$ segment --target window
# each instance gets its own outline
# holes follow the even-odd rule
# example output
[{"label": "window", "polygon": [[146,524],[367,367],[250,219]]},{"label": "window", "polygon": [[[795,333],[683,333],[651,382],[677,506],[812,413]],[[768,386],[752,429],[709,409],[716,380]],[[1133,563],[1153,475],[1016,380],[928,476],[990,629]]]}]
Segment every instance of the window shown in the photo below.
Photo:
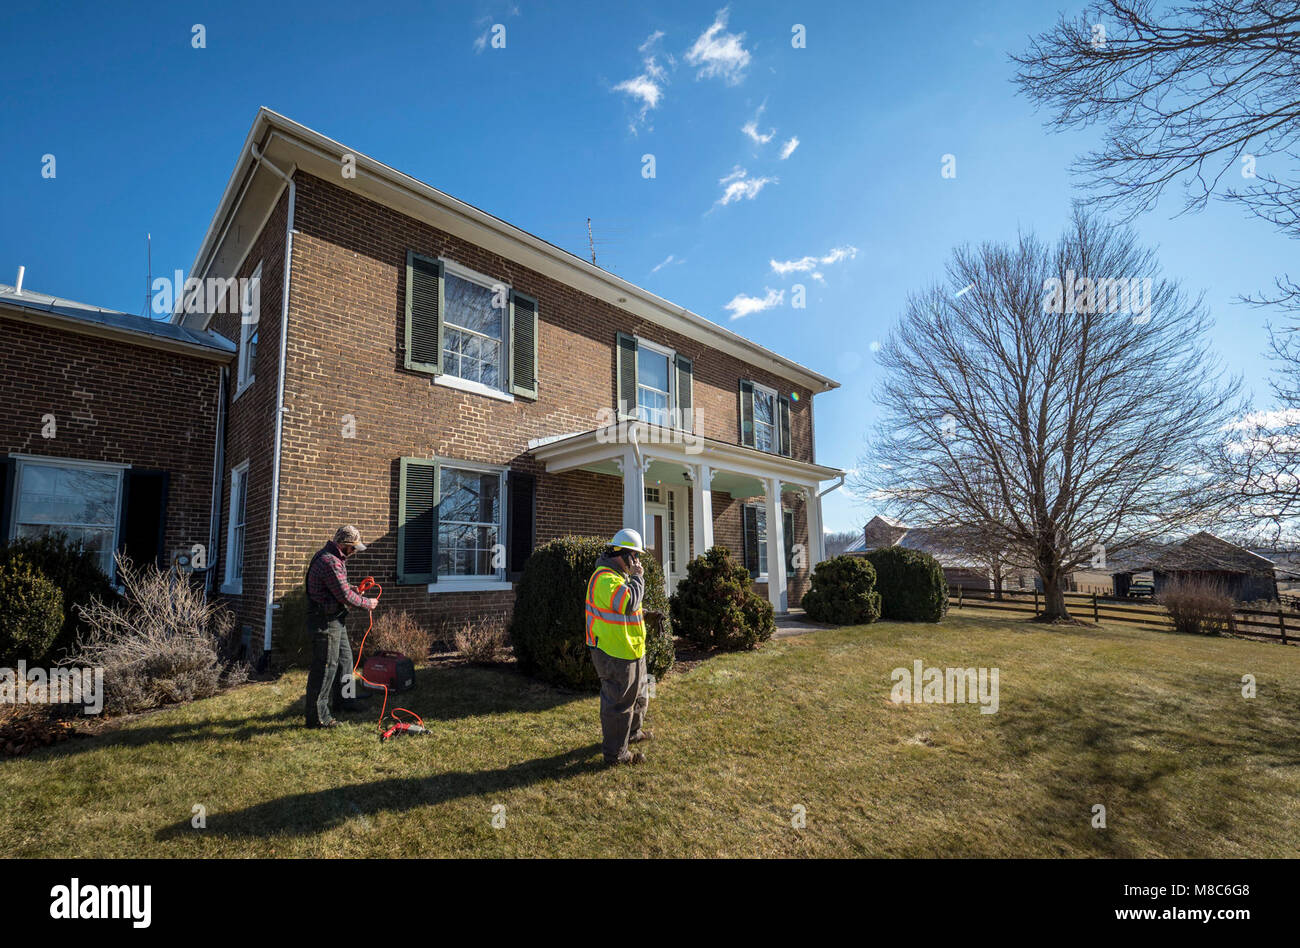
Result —
[{"label": "window", "polygon": [[454,269],[449,264],[446,268],[444,289],[446,310],[442,342],[442,370],[447,374],[497,390],[504,389],[503,332],[506,287],[499,283],[493,284],[488,278]]},{"label": "window", "polygon": [[488,471],[447,466],[440,465],[440,499],[438,511],[438,551],[437,572],[439,579],[455,579],[461,577],[498,578],[502,570],[497,553],[503,522],[502,486],[504,472],[497,470]]},{"label": "window", "polygon": [[647,486],[645,489],[645,501],[648,503],[661,503],[661,491],[659,487],[655,486]]},{"label": "window", "polygon": [[664,426],[670,426],[672,422],[671,369],[672,352],[661,348],[644,340],[638,340],[637,367],[637,416],[640,420]]},{"label": "window", "polygon": [[238,364],[237,395],[254,381],[259,332],[260,314],[260,285],[262,266],[260,262],[247,283],[247,290],[240,301],[241,322]]},{"label": "window", "polygon": [[[745,554],[745,565],[760,581],[767,579],[768,569],[766,510],[766,503],[748,504],[742,509],[743,543]],[[782,516],[787,577],[793,574],[794,519],[792,510],[782,510]]]},{"label": "window", "polygon": [[13,532],[14,537],[39,537],[62,532],[78,549],[96,553],[100,568],[111,578],[114,574],[113,554],[116,548],[121,495],[122,467],[65,461],[38,461],[23,459],[18,462]]},{"label": "window", "polygon": [[759,450],[775,453],[777,449],[776,400],[776,391],[755,384],[753,393],[754,405],[754,428],[755,446]]},{"label": "window", "polygon": [[618,417],[691,431],[693,427],[693,361],[671,349],[619,331],[615,336],[615,392]]},{"label": "window", "polygon": [[229,513],[225,567],[225,580],[222,588],[223,592],[238,594],[242,592],[243,563],[245,547],[246,527],[247,488],[249,462],[247,460],[232,469],[229,508]]}]

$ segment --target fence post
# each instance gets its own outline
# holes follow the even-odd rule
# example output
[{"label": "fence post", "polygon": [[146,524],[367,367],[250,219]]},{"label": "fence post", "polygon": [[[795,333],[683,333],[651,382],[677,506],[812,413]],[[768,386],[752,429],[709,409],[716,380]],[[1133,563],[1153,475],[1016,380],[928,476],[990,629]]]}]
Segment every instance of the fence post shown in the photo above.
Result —
[{"label": "fence post", "polygon": [[1099,624],[1099,612],[1098,597],[1095,592],[1092,597],[1093,601],[1094,622]]},{"label": "fence post", "polygon": [[963,604],[964,586],[958,586],[958,609],[962,608]]},{"label": "fence post", "polygon": [[1038,592],[1035,587],[1034,594],[1034,613],[1036,617],[1039,613],[1038,598]]},{"label": "fence post", "polygon": [[1280,604],[1278,614],[1281,637],[1281,643],[1285,645],[1287,642],[1287,631],[1285,621],[1285,612]]}]

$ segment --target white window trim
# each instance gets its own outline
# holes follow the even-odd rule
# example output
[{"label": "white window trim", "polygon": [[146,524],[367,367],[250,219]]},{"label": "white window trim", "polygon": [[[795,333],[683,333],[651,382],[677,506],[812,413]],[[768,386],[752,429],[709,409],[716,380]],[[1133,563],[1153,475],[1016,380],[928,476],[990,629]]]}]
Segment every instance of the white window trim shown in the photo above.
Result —
[{"label": "white window trim", "polygon": [[[427,592],[432,593],[478,592],[485,591],[505,591],[513,588],[513,583],[506,579],[506,567],[500,567],[495,577],[475,576],[439,576],[437,582],[427,584]],[[449,468],[499,474],[499,496],[498,543],[505,539],[508,520],[508,501],[507,478],[508,466],[438,457],[439,470]],[[436,572],[437,561],[433,565]]]},{"label": "white window trim", "polygon": [[[638,360],[640,351],[643,348],[667,357],[667,372],[668,390],[667,395],[669,418],[669,423],[666,427],[682,429],[676,381],[676,367],[675,363],[676,351],[670,348],[639,336],[634,336],[637,346]],[[636,410],[639,416],[640,407],[639,402],[639,390],[641,386],[638,370],[637,397]]]},{"label": "white window trim", "polygon": [[[112,549],[115,555],[118,547],[123,497],[123,472],[131,468],[130,464],[89,461],[12,453],[8,456],[16,462],[10,498],[10,525],[7,538],[10,542],[16,538],[19,524],[22,471],[27,465],[51,467],[71,467],[117,474],[117,492],[113,526]],[[108,578],[111,584],[116,585],[116,561],[115,556],[110,562]]]},{"label": "white window trim", "polygon": [[780,439],[779,396],[776,390],[755,381],[752,382],[755,395],[761,392],[772,396],[772,449],[759,447],[757,433],[757,411],[755,406],[754,413],[754,420],[755,449],[761,452],[780,456]]},{"label": "white window trim", "polygon": [[248,459],[231,469],[230,487],[227,500],[227,528],[223,575],[223,580],[220,590],[223,594],[242,595],[242,576],[236,580],[232,580],[231,575],[232,560],[230,554],[233,548],[234,527],[235,529],[233,502],[235,480],[237,475],[243,484],[244,502],[244,543],[241,552],[241,568],[247,548],[247,527],[248,473],[250,463]]},{"label": "white window trim", "polygon": [[[509,315],[510,297],[513,287],[505,279],[497,279],[469,268],[447,257],[438,257],[444,268],[444,276],[449,274],[491,290],[500,284],[505,290],[506,306],[501,315],[501,365],[498,371],[498,378],[506,381],[502,387],[497,388],[443,372],[433,377],[434,383],[508,402],[514,402],[514,396],[509,392],[511,351],[512,341],[509,337],[511,330]],[[441,317],[446,323],[446,316],[442,313]]]},{"label": "white window trim", "polygon": [[[765,537],[757,542],[757,547],[759,558],[765,558],[767,545]],[[751,507],[762,513],[765,521],[766,509],[766,502],[762,503],[750,503],[745,506]],[[754,577],[753,582],[768,582],[769,573],[765,571],[759,573]],[[757,517],[755,523],[755,529],[757,534]],[[766,524],[764,521],[764,533],[766,533]]]},{"label": "white window trim", "polygon": [[243,300],[239,300],[240,323],[236,381],[237,385],[232,401],[236,400],[255,380],[255,368],[248,362],[248,337],[252,334],[248,331],[255,325],[260,327],[261,304],[260,293],[260,283],[262,271],[262,262],[260,262],[248,279],[258,281],[258,320],[254,323],[247,322],[244,317]]}]

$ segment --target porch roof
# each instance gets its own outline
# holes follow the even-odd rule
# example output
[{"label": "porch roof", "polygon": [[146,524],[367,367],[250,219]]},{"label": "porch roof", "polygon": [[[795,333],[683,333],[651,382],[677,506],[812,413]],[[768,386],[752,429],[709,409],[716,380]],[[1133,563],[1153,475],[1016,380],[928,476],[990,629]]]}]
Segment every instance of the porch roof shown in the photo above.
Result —
[{"label": "porch roof", "polygon": [[706,464],[714,471],[726,471],[758,478],[776,477],[786,482],[816,489],[821,481],[845,476],[844,470],[773,454],[676,429],[641,422],[599,428],[529,441],[529,453],[542,462],[549,473],[586,468],[600,469],[622,459],[635,443],[643,458],[649,461],[676,463],[687,466]]}]

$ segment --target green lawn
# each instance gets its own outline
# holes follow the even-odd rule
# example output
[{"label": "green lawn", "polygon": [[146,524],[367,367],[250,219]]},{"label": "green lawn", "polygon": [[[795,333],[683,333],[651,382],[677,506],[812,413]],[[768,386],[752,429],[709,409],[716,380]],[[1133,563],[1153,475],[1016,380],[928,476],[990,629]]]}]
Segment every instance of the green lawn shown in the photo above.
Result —
[{"label": "green lawn", "polygon": [[[759,652],[716,657],[660,683],[649,714],[656,734],[646,766],[605,770],[600,765],[596,698],[559,693],[506,669],[443,667],[420,670],[420,687],[399,703],[422,712],[433,734],[380,745],[372,718],[356,715],[333,732],[300,728],[303,672],[141,718],[100,739],[77,739],[0,764],[0,854],[7,856],[1057,856],[1294,856],[1300,853],[1300,649],[1239,640],[1184,637],[1117,625],[1078,629],[961,616],[937,625],[884,624],[819,632],[770,643]],[[889,699],[891,670],[917,659],[929,666],[986,666],[1000,669],[1000,711],[986,716],[976,705],[894,705]],[[1091,828],[1093,804],[1107,807],[1107,829]],[[1259,696],[1243,699],[1240,678],[1254,674]],[[207,828],[190,827],[195,804],[207,807]],[[806,828],[790,825],[794,806],[806,807]],[[504,805],[505,827],[493,828],[493,807]]]}]

